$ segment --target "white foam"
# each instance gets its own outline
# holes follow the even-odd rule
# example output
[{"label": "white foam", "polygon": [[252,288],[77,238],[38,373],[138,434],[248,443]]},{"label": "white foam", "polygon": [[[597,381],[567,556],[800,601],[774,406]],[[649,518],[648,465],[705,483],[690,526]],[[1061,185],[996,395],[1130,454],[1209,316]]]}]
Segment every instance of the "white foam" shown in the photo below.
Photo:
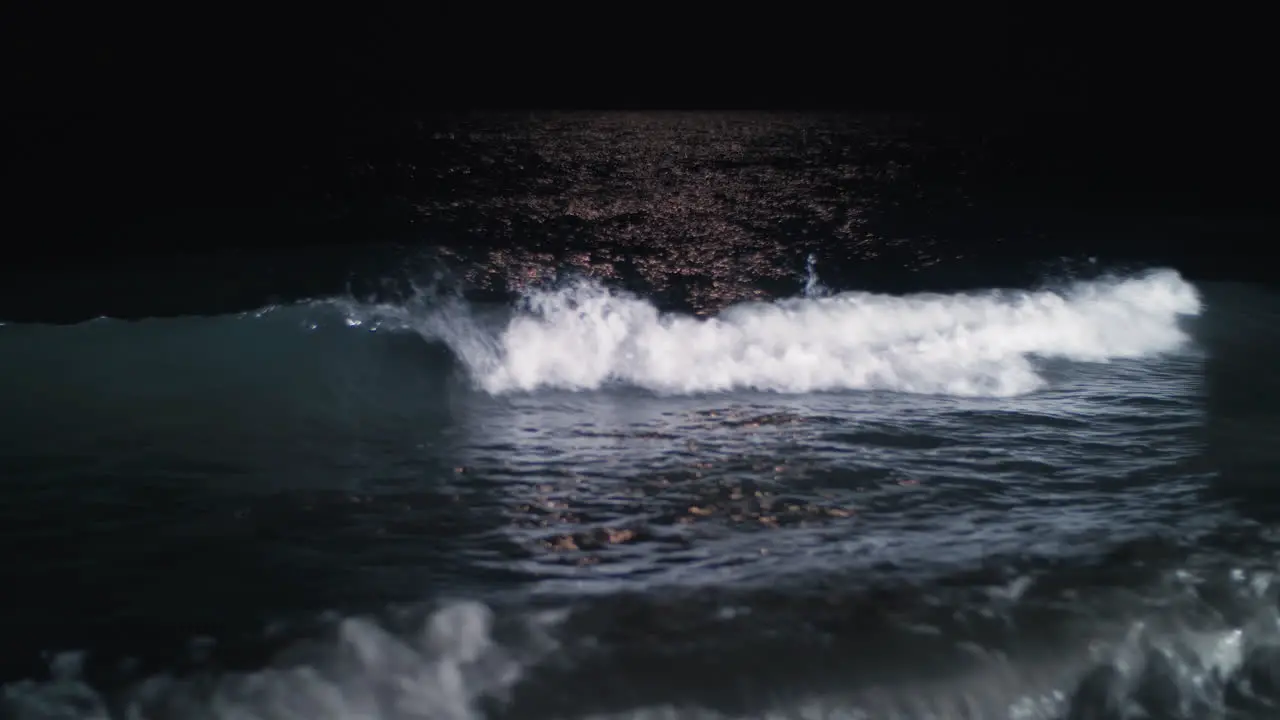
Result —
[{"label": "white foam", "polygon": [[438,317],[422,329],[451,345],[480,389],[495,394],[550,388],[581,391],[595,390],[610,383],[628,384],[668,395],[751,389],[787,393],[850,390],[879,390],[963,396],[1010,396],[1032,392],[1045,384],[1032,363],[1034,357],[1095,361],[1144,357],[1175,350],[1187,340],[1178,317],[1198,314],[1202,306],[1196,289],[1171,270],[1136,277],[1078,283],[1060,291],[898,296],[852,293],[736,305],[709,319],[660,312],[649,301],[587,281],[526,294],[523,305],[496,334]]},{"label": "white foam", "polygon": [[[996,718],[1039,720],[1067,717],[1120,717],[1119,708],[1145,708],[1145,717],[1222,717],[1229,683],[1242,681],[1249,648],[1275,647],[1278,640],[1274,594],[1260,600],[1246,627],[1219,623],[1210,628],[1188,628],[1180,611],[1148,613],[1121,624],[1082,625],[1078,641],[1036,652],[1032,644],[1010,654],[971,643],[972,659],[941,675],[911,670],[897,678],[873,682],[851,675],[849,686],[806,694],[762,684],[744,699],[754,706],[749,714],[739,715],[663,699],[661,683],[647,696],[645,684],[635,686],[633,707],[621,706],[600,714],[569,713],[558,717],[588,720],[735,720],[740,717],[786,720],[793,718],[925,719]],[[334,637],[300,646],[270,667],[253,672],[182,680],[163,675],[151,677],[115,699],[116,718],[199,720],[426,720],[482,720],[487,717],[522,717],[514,712],[486,713],[482,698],[501,700],[522,682],[541,682],[525,672],[552,657],[562,669],[574,662],[548,634],[568,613],[564,611],[525,615],[527,635],[518,642],[499,643],[492,632],[493,616],[485,605],[464,601],[432,614],[417,632],[398,635],[367,619],[347,618],[339,623]],[[104,720],[111,716],[106,699],[78,678],[83,658],[74,654],[54,659],[50,682],[26,681],[0,686],[0,716],[17,720]],[[560,692],[593,693],[593,688],[571,681]],[[1252,669],[1274,676],[1276,669],[1264,658]],[[1260,702],[1270,702],[1275,691],[1263,687]],[[1255,576],[1247,575],[1240,588],[1247,591]]]},{"label": "white foam", "polygon": [[[528,627],[535,642],[524,648],[503,647],[491,635],[492,615],[488,607],[471,601],[448,606],[431,615],[416,636],[397,636],[369,619],[349,618],[340,621],[333,641],[295,649],[292,658],[258,672],[224,675],[211,680],[183,680],[161,675],[144,681],[121,698],[121,718],[197,718],[211,720],[349,720],[357,718],[468,720],[484,717],[476,705],[481,697],[499,698],[519,681],[525,667],[555,649],[548,635],[537,632],[557,620],[551,617],[532,617]],[[44,683],[25,681],[0,687],[0,715],[21,720],[83,719],[98,720],[109,717],[106,702],[70,668]]]}]

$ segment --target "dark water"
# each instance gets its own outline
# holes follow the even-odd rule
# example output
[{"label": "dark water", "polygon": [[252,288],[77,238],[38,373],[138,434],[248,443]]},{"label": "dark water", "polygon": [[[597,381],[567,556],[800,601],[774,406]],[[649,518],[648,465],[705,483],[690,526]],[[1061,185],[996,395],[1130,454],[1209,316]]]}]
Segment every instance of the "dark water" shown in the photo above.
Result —
[{"label": "dark water", "polygon": [[[1273,717],[1280,695],[1274,438],[1280,298],[1263,286],[1199,279],[1166,257],[1009,253],[940,240],[945,223],[881,236],[901,195],[891,176],[942,173],[920,154],[911,166],[877,155],[878,129],[863,126],[807,162],[803,142],[782,154],[776,126],[631,128],[635,121],[564,129],[529,159],[495,154],[492,137],[446,168],[543,162],[560,185],[541,194],[487,184],[463,199],[467,171],[422,197],[422,218],[471,210],[484,226],[465,242],[448,237],[416,254],[368,255],[339,290],[228,313],[0,325],[0,430],[3,712],[18,718],[904,717],[973,718]],[[299,251],[277,261],[299,277],[321,277],[326,263]],[[164,265],[102,271],[120,290]],[[762,134],[770,162],[734,162]],[[831,157],[862,153],[847,169]],[[949,232],[979,234],[978,221]]]}]

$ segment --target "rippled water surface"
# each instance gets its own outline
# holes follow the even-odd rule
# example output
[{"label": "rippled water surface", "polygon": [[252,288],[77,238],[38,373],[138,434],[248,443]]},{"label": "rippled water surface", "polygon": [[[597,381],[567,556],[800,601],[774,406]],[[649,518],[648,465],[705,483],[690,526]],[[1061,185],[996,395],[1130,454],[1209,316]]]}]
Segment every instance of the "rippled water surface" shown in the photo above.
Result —
[{"label": "rippled water surface", "polygon": [[[1276,296],[1261,287],[1196,282],[1170,267],[1121,267],[1086,258],[1025,265],[1016,273],[964,267],[965,282],[885,290],[955,261],[941,234],[915,233],[896,207],[937,207],[945,163],[889,128],[617,117],[605,122],[567,116],[523,133],[504,126],[445,139],[460,153],[418,198],[420,218],[444,239],[439,219],[476,224],[491,241],[437,246],[433,259],[380,278],[355,275],[349,290],[227,313],[0,325],[0,562],[1,712],[17,718],[455,718],[710,717],[989,718],[1269,718],[1280,707],[1276,511]],[[886,281],[849,271],[859,264],[898,271]],[[912,187],[934,199],[912,206]]]}]

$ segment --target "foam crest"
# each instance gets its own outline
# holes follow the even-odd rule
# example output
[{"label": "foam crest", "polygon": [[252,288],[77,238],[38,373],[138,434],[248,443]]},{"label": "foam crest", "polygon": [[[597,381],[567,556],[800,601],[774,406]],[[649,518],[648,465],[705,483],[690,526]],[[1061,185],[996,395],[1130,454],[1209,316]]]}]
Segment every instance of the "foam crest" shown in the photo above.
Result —
[{"label": "foam crest", "polygon": [[445,607],[428,617],[417,633],[395,634],[372,620],[352,617],[340,621],[331,639],[293,648],[274,665],[256,672],[201,678],[179,679],[162,675],[149,678],[116,698],[105,698],[80,679],[76,667],[64,667],[50,683],[22,682],[0,687],[0,715],[21,720],[47,720],[55,718],[181,718],[185,720],[257,720],[297,718],[312,720],[345,720],[353,718],[468,720],[485,717],[477,706],[482,697],[499,699],[521,679],[524,669],[554,649],[554,642],[542,631],[554,618],[530,617],[527,647],[507,647],[494,641],[492,612],[483,604],[467,602]]},{"label": "foam crest", "polygon": [[[619,694],[600,693],[573,672],[600,658],[593,651],[579,656],[576,651],[597,642],[559,623],[570,611],[519,614],[520,640],[496,632],[489,608],[473,602],[451,605],[431,615],[415,631],[395,632],[364,618],[343,619],[329,636],[295,648],[269,667],[254,672],[183,679],[157,675],[108,698],[80,679],[80,658],[65,656],[53,662],[54,681],[25,681],[0,687],[0,716],[22,720],[97,720],[108,717],[189,720],[334,720],[350,718],[472,720],[524,717],[594,720],[700,720],[846,718],[898,720],[1004,718],[1012,720],[1060,720],[1064,718],[1273,718],[1280,703],[1280,628],[1273,572],[1232,569],[1226,587],[1221,576],[1199,577],[1180,569],[1173,571],[1150,599],[1158,602],[1117,623],[1103,615],[1079,626],[1074,640],[1039,648],[1034,641],[1007,648],[957,641],[965,659],[946,672],[922,672],[908,664],[902,674],[849,675],[845,684],[807,689],[766,682],[720,703],[681,702],[655,679],[617,677]],[[1212,584],[1226,601],[1217,611],[1234,607],[1238,616],[1230,623],[1218,612],[1210,613],[1186,582]],[[539,696],[583,700],[583,710],[540,707]],[[568,641],[561,646],[547,635],[552,627]],[[556,667],[557,673],[538,675],[538,666]]]},{"label": "foam crest", "polygon": [[526,294],[523,305],[492,337],[477,340],[478,327],[434,324],[430,332],[450,344],[480,388],[494,394],[550,388],[583,391],[617,382],[671,395],[748,389],[786,393],[851,390],[878,390],[963,396],[1011,396],[1034,391],[1045,384],[1032,361],[1038,357],[1100,362],[1124,358],[1139,358],[1175,350],[1187,340],[1178,318],[1199,313],[1201,305],[1197,290],[1171,270],[1131,278],[1081,282],[1062,290],[895,297],[857,292],[736,305],[708,319],[661,312],[649,301],[586,281]]}]

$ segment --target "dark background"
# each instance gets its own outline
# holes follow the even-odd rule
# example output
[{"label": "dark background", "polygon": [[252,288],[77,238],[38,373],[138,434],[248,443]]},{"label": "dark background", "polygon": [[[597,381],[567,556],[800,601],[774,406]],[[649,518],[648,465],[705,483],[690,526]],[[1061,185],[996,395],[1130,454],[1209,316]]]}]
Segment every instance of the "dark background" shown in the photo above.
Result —
[{"label": "dark background", "polygon": [[[1185,15],[1050,8],[1024,19],[1002,7],[985,12],[908,9],[897,16],[826,8],[585,8],[554,16],[538,9],[436,5],[410,13],[242,11],[222,8],[62,11],[21,7],[6,23],[5,126],[7,191],[0,230],[6,238],[4,312],[18,315],[52,268],[95,268],[105,261],[196,259],[221,273],[254,273],[247,252],[264,268],[272,253],[307,247],[337,266],[365,247],[424,242],[404,199],[436,191],[368,171],[411,149],[413,138],[484,110],[735,108],[897,113],[917,118],[920,136],[970,148],[960,170],[1006,215],[1061,206],[1102,216],[1155,218],[1169,229],[1094,240],[1085,250],[1170,263],[1193,277],[1270,280],[1270,239],[1275,236],[1274,173],[1277,145],[1267,98],[1266,44],[1260,19],[1226,9]],[[1080,248],[1082,233],[1067,233],[1035,250],[1048,257]],[[270,295],[263,281],[246,305]],[[149,295],[175,292],[158,284]]]}]

